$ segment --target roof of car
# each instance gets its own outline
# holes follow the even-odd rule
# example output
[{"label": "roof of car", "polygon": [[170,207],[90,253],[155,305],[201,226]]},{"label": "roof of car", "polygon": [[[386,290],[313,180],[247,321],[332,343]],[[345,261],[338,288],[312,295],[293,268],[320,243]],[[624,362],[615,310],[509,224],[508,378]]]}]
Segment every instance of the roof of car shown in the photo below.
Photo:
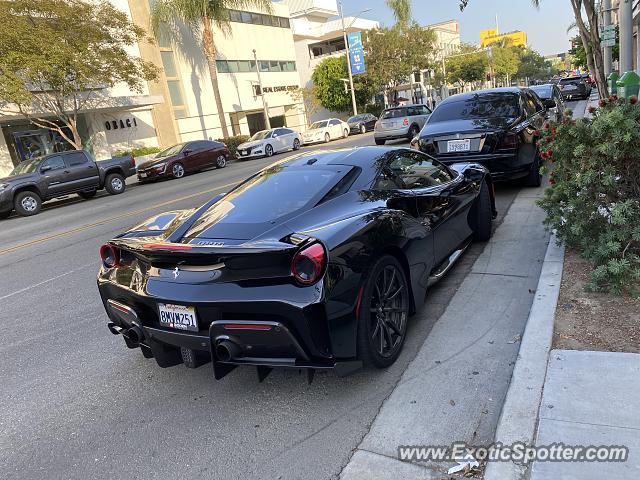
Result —
[{"label": "roof of car", "polygon": [[493,94],[507,93],[520,94],[523,89],[519,87],[502,87],[498,88],[479,90],[453,95],[443,100],[443,102],[456,101],[461,101],[468,100],[480,95]]}]

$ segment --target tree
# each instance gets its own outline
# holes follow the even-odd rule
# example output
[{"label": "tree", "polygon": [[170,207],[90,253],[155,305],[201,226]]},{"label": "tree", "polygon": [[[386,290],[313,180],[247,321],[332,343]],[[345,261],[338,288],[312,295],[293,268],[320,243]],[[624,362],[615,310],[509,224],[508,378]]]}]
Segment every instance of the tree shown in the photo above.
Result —
[{"label": "tree", "polygon": [[388,7],[393,11],[396,21],[396,25],[402,28],[408,27],[410,25],[412,13],[411,10],[411,0],[385,0]]},{"label": "tree", "polygon": [[[319,104],[328,110],[339,112],[346,112],[351,110],[352,106],[350,93],[345,90],[345,82],[342,80],[348,78],[348,70],[346,58],[345,56],[326,58],[317,65],[312,74],[312,78],[314,85],[311,91],[315,96]],[[373,94],[368,83],[362,80],[363,75],[359,75],[354,81],[354,85],[357,105],[362,107],[366,104]],[[310,92],[309,89],[302,89],[303,99],[306,91],[307,96]]]},{"label": "tree", "polygon": [[200,33],[204,51],[207,62],[222,132],[226,139],[229,135],[218,83],[216,60],[216,47],[212,23],[224,31],[229,32],[230,10],[254,7],[268,13],[272,13],[272,5],[270,0],[157,0],[152,4],[151,18],[152,30],[157,37],[163,34],[162,28],[177,29],[181,23]]},{"label": "tree", "polygon": [[473,83],[481,81],[485,78],[488,66],[488,61],[486,53],[478,50],[477,46],[466,44],[462,44],[459,49],[459,53],[454,54],[446,59],[446,63],[447,79],[449,83],[457,83],[463,88],[469,83]]},{"label": "tree", "polygon": [[493,44],[491,51],[491,58],[490,63],[495,75],[504,77],[508,86],[511,81],[511,77],[517,73],[520,65],[520,58],[518,48],[514,47],[510,44],[505,44],[501,46],[497,44]]},{"label": "tree", "polygon": [[553,76],[557,72],[547,60],[534,50],[527,48],[520,50],[520,64],[517,73],[518,78],[533,80],[546,80]]},{"label": "tree", "polygon": [[432,67],[436,51],[436,37],[433,31],[422,27],[414,23],[405,29],[401,29],[397,27],[377,29],[369,32],[364,42],[365,53],[367,60],[367,72],[363,75],[362,82],[366,82],[374,92],[384,91],[387,96],[399,85],[409,82],[412,74],[416,71],[420,71]]},{"label": "tree", "polygon": [[144,30],[132,24],[126,14],[107,2],[94,2],[79,0],[1,0],[0,6],[0,114],[20,114],[39,127],[55,131],[76,149],[81,149],[83,144],[78,128],[78,116],[83,111],[110,105],[111,99],[106,93],[106,89],[123,82],[133,91],[141,92],[145,81],[156,79],[157,71],[152,64],[128,54],[127,47],[145,39]]}]

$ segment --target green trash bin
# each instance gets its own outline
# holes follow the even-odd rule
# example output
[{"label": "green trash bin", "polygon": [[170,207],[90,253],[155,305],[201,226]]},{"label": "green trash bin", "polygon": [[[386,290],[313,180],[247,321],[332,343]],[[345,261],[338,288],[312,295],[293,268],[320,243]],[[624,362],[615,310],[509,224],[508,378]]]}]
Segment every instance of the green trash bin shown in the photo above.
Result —
[{"label": "green trash bin", "polygon": [[611,95],[617,94],[617,82],[620,78],[617,72],[612,72],[608,77],[607,79],[608,83],[608,88]]},{"label": "green trash bin", "polygon": [[640,76],[633,71],[629,71],[624,73],[621,78],[617,82],[617,93],[618,97],[623,98],[628,98],[632,96],[637,96],[640,89]]}]

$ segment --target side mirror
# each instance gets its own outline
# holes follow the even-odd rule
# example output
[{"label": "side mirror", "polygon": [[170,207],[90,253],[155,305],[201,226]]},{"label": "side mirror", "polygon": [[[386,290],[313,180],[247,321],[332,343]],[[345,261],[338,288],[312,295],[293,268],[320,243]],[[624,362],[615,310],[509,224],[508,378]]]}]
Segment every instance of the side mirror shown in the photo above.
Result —
[{"label": "side mirror", "polygon": [[186,156],[192,153],[192,150],[188,149],[187,149],[183,151],[184,156]]},{"label": "side mirror", "polygon": [[274,133],[273,132],[272,138],[277,138],[278,136],[278,134]]},{"label": "side mirror", "polygon": [[549,108],[553,108],[557,107],[557,104],[555,100],[551,99],[548,99],[544,101],[544,106],[549,109]]},{"label": "side mirror", "polygon": [[40,173],[45,173],[53,169],[52,168],[51,166],[42,166],[40,170],[42,172]]}]

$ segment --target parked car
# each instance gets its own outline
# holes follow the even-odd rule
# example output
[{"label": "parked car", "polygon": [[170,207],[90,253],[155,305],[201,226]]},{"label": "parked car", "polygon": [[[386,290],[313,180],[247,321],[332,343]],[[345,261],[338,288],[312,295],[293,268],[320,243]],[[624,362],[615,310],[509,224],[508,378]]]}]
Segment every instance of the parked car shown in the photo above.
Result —
[{"label": "parked car", "polygon": [[43,202],[75,193],[85,199],[93,198],[99,190],[104,189],[113,196],[125,192],[125,179],[135,174],[135,162],[132,156],[118,157],[97,162],[84,150],[73,150],[51,154],[31,160],[24,161],[15,167],[8,177],[0,179],[0,218],[8,218],[14,209],[21,217],[39,214]]},{"label": "parked car", "polygon": [[335,118],[318,121],[310,125],[309,129],[302,134],[303,144],[309,144],[323,142],[327,143],[328,142],[335,139],[348,137],[350,130],[350,126],[345,122]]},{"label": "parked car", "polygon": [[377,145],[384,145],[386,141],[390,140],[405,139],[410,141],[418,134],[429,118],[431,111],[426,105],[421,104],[389,108],[384,110],[375,126],[374,133],[374,140]]},{"label": "parked car", "polygon": [[303,154],[274,164],[196,209],[172,212],[153,217],[102,245],[100,252],[102,263],[98,276],[98,287],[109,321],[110,333],[122,335],[129,349],[139,347],[146,358],[154,358],[161,368],[183,363],[190,368],[212,360],[216,380],[240,365],[256,365],[261,381],[274,366],[309,370],[311,378],[314,369],[335,369],[339,375],[349,374],[364,364],[386,368],[398,358],[407,334],[408,317],[424,302],[426,289],[444,276],[473,240],[488,241],[496,212],[490,173],[477,163],[446,166],[420,152],[406,148],[364,147]]},{"label": "parked car", "polygon": [[298,150],[301,145],[301,136],[296,132],[287,128],[275,128],[273,129],[260,131],[255,133],[248,141],[239,145],[237,149],[239,158],[253,158],[265,156],[270,157],[276,153],[291,150]]},{"label": "parked car", "polygon": [[375,124],[378,119],[377,117],[369,113],[365,113],[350,117],[347,121],[348,126],[349,125],[351,134],[355,134],[359,133],[363,134],[369,131],[371,131],[375,128]]},{"label": "parked car", "polygon": [[138,178],[140,182],[144,182],[164,178],[181,178],[187,173],[201,171],[211,167],[224,168],[227,164],[231,154],[224,143],[207,140],[197,140],[178,144],[161,151],[153,158],[138,166]]},{"label": "parked car", "polygon": [[553,84],[545,84],[541,85],[531,86],[530,89],[539,97],[546,109],[548,119],[559,122],[564,118],[565,105],[560,91],[557,85]]},{"label": "parked car", "polygon": [[581,76],[573,76],[559,79],[558,85],[564,100],[579,99],[588,99],[591,92],[591,88]]},{"label": "parked car", "polygon": [[528,186],[539,186],[541,182],[540,170],[541,162],[537,146],[536,130],[542,128],[545,120],[545,109],[540,100],[531,90],[514,87],[475,91],[451,96],[444,100],[437,106],[420,135],[420,150],[449,165],[458,162],[476,162],[482,164],[489,170],[496,181],[524,178]]}]

